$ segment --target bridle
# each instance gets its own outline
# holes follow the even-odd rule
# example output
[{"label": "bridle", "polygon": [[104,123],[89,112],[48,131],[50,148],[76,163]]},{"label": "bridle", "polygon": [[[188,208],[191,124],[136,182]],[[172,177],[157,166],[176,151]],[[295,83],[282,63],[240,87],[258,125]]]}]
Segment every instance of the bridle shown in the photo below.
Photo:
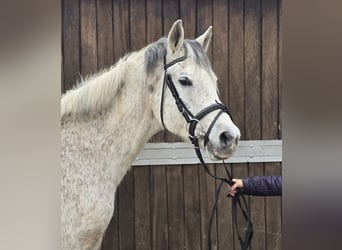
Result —
[{"label": "bridle", "polygon": [[[206,172],[215,179],[221,181],[215,194],[215,203],[210,217],[208,231],[208,248],[211,249],[211,228],[213,220],[213,216],[216,209],[219,195],[223,182],[229,185],[230,188],[234,183],[227,167],[223,161],[228,178],[218,177],[210,172],[205,162],[201,153],[198,138],[195,134],[195,130],[201,119],[210,113],[218,109],[219,111],[209,126],[206,132],[200,131],[199,136],[204,138],[204,147],[209,140],[209,135],[214,125],[220,116],[225,113],[232,117],[224,104],[218,102],[217,100],[212,104],[204,108],[198,113],[195,115],[189,110],[180,96],[177,90],[170,74],[167,73],[167,69],[176,64],[185,60],[186,58],[186,52],[185,55],[174,60],[169,63],[166,63],[166,52],[164,58],[164,75],[161,99],[160,114],[162,124],[167,131],[164,121],[163,115],[164,111],[163,109],[164,103],[165,85],[167,86],[175,100],[178,109],[182,114],[188,124],[188,128],[189,138],[193,145],[197,156]],[[237,189],[237,193],[232,198],[232,220],[235,227],[240,244],[242,250],[248,249],[253,235],[253,227],[250,218],[250,209],[241,190]],[[247,224],[247,229],[243,238],[240,236],[237,224],[237,205],[239,205],[243,216]],[[240,197],[243,199],[241,203]]]}]

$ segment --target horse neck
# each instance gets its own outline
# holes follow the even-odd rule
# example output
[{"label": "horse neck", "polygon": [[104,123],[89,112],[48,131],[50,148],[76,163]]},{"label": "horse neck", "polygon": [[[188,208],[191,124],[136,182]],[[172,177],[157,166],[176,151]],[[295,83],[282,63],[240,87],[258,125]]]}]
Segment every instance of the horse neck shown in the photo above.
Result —
[{"label": "horse neck", "polygon": [[[111,165],[116,171],[122,171],[115,174],[119,182],[141,149],[151,136],[160,130],[160,124],[152,114],[152,101],[151,94],[147,86],[147,80],[146,73],[143,66],[143,53],[137,53],[129,55],[125,60],[125,67],[120,69],[122,75],[120,76],[121,86],[116,92],[115,96],[109,107],[99,112],[102,115],[96,115],[83,119],[71,118],[62,120],[62,140],[68,140],[71,134],[76,134],[77,139],[71,139],[78,144],[80,149],[86,145],[100,157],[104,161],[97,164]],[[67,105],[66,100],[64,104],[62,99],[62,108]],[[116,74],[115,67],[111,73]],[[92,94],[89,85],[89,95]],[[106,91],[111,91],[111,89],[106,88]]]}]

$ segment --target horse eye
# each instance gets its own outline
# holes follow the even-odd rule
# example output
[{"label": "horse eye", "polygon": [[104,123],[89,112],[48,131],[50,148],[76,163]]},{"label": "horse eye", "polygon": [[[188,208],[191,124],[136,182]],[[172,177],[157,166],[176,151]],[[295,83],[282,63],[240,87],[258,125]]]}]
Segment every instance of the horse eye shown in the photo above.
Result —
[{"label": "horse eye", "polygon": [[178,80],[179,81],[181,85],[186,86],[192,86],[193,85],[191,81],[187,77],[183,77]]}]

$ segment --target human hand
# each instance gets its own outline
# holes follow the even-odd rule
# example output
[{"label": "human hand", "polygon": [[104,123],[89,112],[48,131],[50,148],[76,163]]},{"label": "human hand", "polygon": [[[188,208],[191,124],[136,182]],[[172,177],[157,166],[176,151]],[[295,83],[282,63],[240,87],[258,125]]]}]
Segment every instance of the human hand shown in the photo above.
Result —
[{"label": "human hand", "polygon": [[242,179],[232,179],[233,182],[235,182],[231,187],[231,189],[229,193],[232,196],[234,196],[237,191],[235,190],[238,188],[243,188],[243,183]]}]

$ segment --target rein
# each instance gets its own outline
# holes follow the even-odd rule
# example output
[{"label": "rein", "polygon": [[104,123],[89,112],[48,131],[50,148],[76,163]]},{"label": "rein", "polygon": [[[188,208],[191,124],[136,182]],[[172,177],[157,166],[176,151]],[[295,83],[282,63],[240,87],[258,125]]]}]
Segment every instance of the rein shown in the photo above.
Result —
[{"label": "rein", "polygon": [[[166,84],[174,98],[178,109],[182,114],[188,124],[189,138],[193,145],[197,156],[200,161],[202,166],[208,175],[220,182],[215,194],[215,201],[209,221],[208,234],[208,249],[211,250],[211,228],[215,211],[217,207],[218,199],[223,183],[229,184],[229,187],[233,185],[232,177],[224,161],[223,162],[227,174],[227,178],[216,176],[210,172],[207,165],[204,161],[200,148],[198,138],[195,134],[196,127],[201,119],[205,117],[208,114],[216,110],[220,110],[217,114],[206,132],[200,131],[199,136],[204,139],[204,147],[209,140],[209,135],[214,125],[220,116],[225,113],[232,117],[225,105],[215,100],[215,103],[202,109],[198,114],[194,115],[192,113],[186,106],[180,96],[177,90],[170,74],[167,74],[167,69],[176,64],[185,60],[186,58],[186,53],[185,55],[174,60],[166,64],[166,54],[164,57],[164,76],[162,92],[160,113],[161,121],[165,129],[167,130],[164,122],[163,115],[164,110],[163,110],[165,87]],[[253,234],[253,227],[250,218],[250,208],[247,203],[245,196],[239,188],[233,197],[226,195],[232,198],[232,220],[237,233],[241,248],[241,250],[247,250],[251,242]],[[244,219],[247,224],[244,238],[242,238],[238,230],[237,217],[237,205],[240,209]]]}]

